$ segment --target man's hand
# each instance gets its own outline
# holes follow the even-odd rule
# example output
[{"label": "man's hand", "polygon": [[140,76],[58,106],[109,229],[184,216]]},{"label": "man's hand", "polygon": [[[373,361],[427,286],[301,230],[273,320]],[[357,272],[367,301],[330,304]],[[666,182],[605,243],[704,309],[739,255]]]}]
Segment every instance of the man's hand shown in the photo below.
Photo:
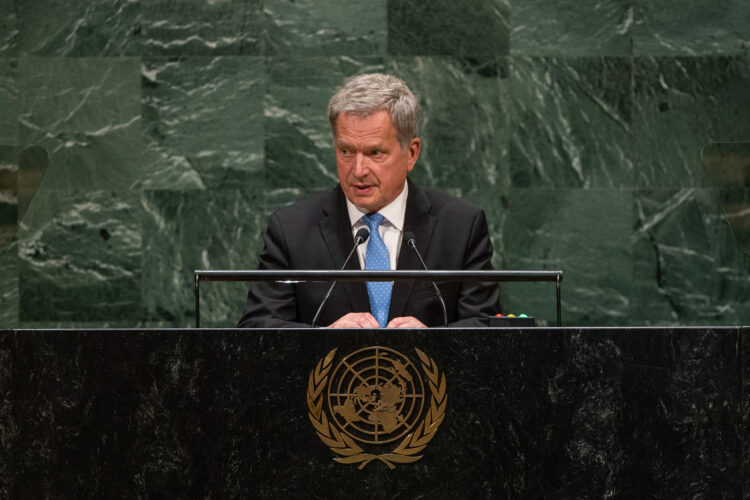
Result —
[{"label": "man's hand", "polygon": [[376,319],[369,313],[348,313],[340,318],[327,327],[330,328],[379,328],[380,326]]},{"label": "man's hand", "polygon": [[387,324],[386,328],[428,328],[421,321],[411,315],[406,317],[398,317],[393,319]]}]

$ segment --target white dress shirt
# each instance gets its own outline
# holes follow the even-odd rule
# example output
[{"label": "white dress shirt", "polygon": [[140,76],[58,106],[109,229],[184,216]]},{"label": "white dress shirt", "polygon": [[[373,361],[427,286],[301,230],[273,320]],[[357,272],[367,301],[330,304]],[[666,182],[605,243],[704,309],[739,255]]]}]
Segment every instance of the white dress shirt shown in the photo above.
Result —
[{"label": "white dress shirt", "polygon": [[[402,192],[389,204],[378,211],[385,218],[379,227],[379,233],[385,244],[389,254],[389,262],[391,270],[395,270],[397,263],[402,241],[403,227],[405,216],[406,202],[408,194],[408,185],[406,181]],[[346,202],[353,236],[360,228],[368,226],[360,219],[369,212],[356,206],[347,199]],[[365,270],[365,263],[367,242],[358,246],[358,253],[361,269]]]}]

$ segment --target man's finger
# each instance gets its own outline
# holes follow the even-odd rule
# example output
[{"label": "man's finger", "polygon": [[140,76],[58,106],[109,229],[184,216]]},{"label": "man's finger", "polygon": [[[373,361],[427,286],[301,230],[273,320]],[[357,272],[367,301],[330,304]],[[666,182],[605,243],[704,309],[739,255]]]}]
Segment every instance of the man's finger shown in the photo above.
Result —
[{"label": "man's finger", "polygon": [[329,328],[378,328],[379,325],[373,316],[369,313],[348,313],[329,325]]},{"label": "man's finger", "polygon": [[361,319],[363,328],[379,328],[380,326],[376,319],[369,313],[362,313]]},{"label": "man's finger", "polygon": [[387,326],[387,328],[427,328],[421,321],[416,318],[412,316],[402,317],[394,318]]}]

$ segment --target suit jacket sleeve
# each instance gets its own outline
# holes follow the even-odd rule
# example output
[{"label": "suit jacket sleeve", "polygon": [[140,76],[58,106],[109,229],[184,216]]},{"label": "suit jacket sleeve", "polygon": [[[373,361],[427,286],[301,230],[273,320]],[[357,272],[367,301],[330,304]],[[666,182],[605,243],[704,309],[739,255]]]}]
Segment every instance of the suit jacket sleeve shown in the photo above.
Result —
[{"label": "suit jacket sleeve", "polygon": [[[456,321],[452,322],[449,326],[488,326],[480,319],[500,313],[499,300],[499,289],[497,283],[467,282],[460,287],[456,311]],[[492,244],[489,235],[487,220],[483,210],[478,210],[471,224],[471,228],[464,252],[463,270],[489,270],[493,269],[491,261],[493,253]]]},{"label": "suit jacket sleeve", "polygon": [[[309,325],[295,321],[297,316],[294,285],[271,282],[252,282],[249,287],[248,298],[238,325],[239,328],[309,328]],[[283,227],[276,213],[269,218],[268,226],[264,234],[264,246],[258,257],[258,270],[284,270],[290,268]]]}]

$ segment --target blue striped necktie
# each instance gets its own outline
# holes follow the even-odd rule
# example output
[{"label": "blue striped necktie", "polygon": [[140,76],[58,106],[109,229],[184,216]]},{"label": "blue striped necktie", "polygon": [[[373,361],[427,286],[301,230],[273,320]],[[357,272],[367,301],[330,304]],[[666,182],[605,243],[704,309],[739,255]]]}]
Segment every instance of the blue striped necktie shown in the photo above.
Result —
[{"label": "blue striped necktie", "polygon": [[[366,270],[390,270],[389,257],[387,248],[379,233],[378,228],[384,219],[383,215],[376,213],[370,213],[361,218],[367,225],[370,231],[370,235],[367,247],[365,267]],[[387,323],[389,309],[393,284],[392,282],[367,282],[366,284],[371,308],[371,312],[382,328],[388,324]]]}]

